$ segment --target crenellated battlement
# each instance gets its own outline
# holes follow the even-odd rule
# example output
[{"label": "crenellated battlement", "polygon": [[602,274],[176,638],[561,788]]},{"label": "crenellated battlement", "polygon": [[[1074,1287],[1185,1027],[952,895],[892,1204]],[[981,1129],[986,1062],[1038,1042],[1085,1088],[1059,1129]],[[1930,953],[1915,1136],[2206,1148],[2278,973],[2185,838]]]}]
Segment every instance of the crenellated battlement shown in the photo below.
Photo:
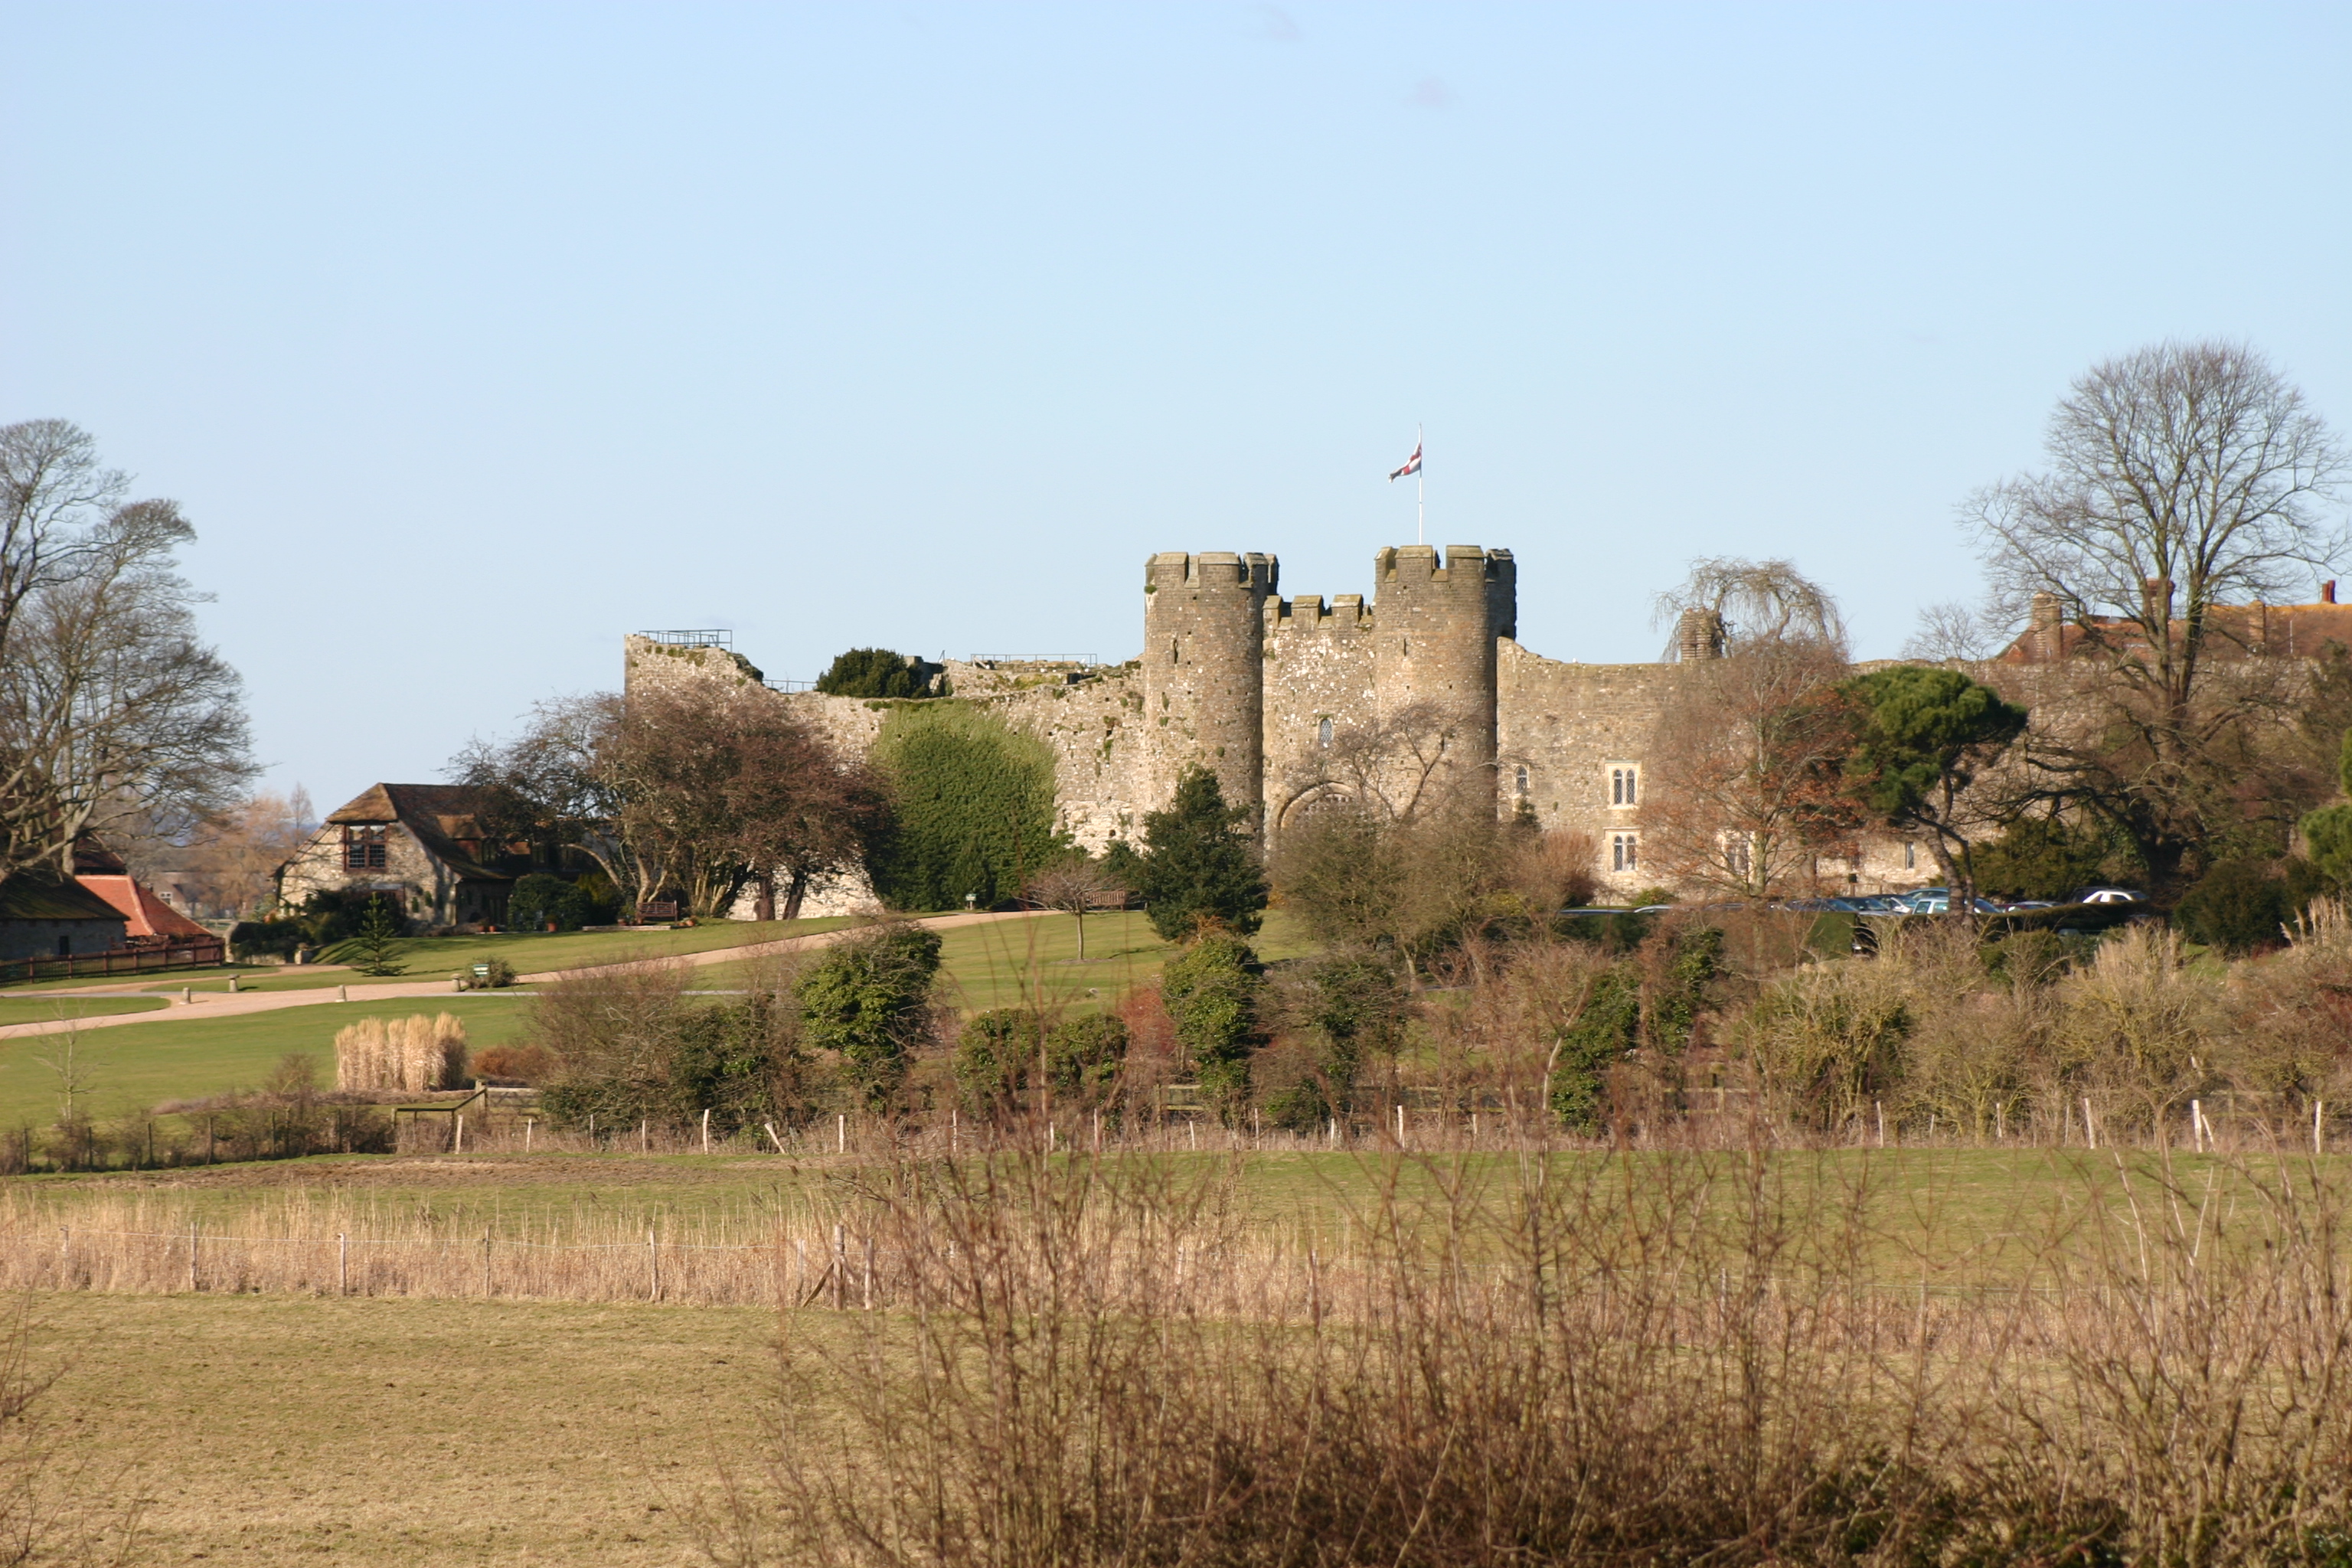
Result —
[{"label": "crenellated battlement", "polygon": [[1226,588],[1255,595],[1273,595],[1278,584],[1278,558],[1271,554],[1254,552],[1167,552],[1152,555],[1147,564],[1147,594],[1167,589],[1189,589],[1198,592]]},{"label": "crenellated battlement", "polygon": [[1285,634],[1302,636],[1323,634],[1346,636],[1370,630],[1373,615],[1360,595],[1335,595],[1327,608],[1322,595],[1301,595],[1290,601],[1269,596],[1264,607],[1265,633],[1269,637]]}]

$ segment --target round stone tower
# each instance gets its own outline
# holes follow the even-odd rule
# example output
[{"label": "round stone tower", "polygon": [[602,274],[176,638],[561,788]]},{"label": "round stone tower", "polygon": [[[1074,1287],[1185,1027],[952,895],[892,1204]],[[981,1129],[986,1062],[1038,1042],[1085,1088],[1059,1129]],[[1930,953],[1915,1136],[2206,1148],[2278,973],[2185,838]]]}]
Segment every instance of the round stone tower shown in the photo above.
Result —
[{"label": "round stone tower", "polygon": [[1375,554],[1375,691],[1383,723],[1451,731],[1444,752],[1449,784],[1492,792],[1496,731],[1496,640],[1516,636],[1516,567],[1510,551],[1446,545],[1442,557],[1434,546],[1385,548]]},{"label": "round stone tower", "polygon": [[1164,807],[1183,768],[1197,761],[1216,773],[1228,804],[1262,806],[1263,605],[1277,585],[1277,562],[1271,554],[1159,552],[1147,564],[1143,725],[1150,754],[1148,810]]}]

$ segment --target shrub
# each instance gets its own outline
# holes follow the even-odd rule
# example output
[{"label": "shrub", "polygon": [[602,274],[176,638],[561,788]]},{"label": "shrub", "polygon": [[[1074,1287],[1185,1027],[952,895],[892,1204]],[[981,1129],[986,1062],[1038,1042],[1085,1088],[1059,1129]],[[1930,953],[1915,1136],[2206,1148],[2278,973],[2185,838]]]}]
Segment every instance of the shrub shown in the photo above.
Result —
[{"label": "shrub", "polygon": [[1161,999],[1174,1025],[1176,1041],[1213,1108],[1229,1122],[1246,1102],[1250,1080],[1249,1055],[1261,1039],[1257,1010],[1263,973],[1253,949],[1234,936],[1213,931],[1203,936],[1163,968]]},{"label": "shrub", "polygon": [[921,660],[882,648],[853,648],[837,656],[814,684],[817,691],[831,695],[871,699],[908,699],[924,696],[930,674]]},{"label": "shrub", "polygon": [[979,1115],[988,1116],[1010,1110],[1031,1083],[1030,1068],[1039,1061],[1045,1047],[1045,1021],[1033,1008],[1013,1007],[980,1012],[964,1024],[953,1056],[953,1071],[965,1105]]},{"label": "shrub", "polygon": [[1045,1043],[1048,1073],[1055,1092],[1097,1101],[1108,1096],[1117,1084],[1129,1045],[1129,1029],[1120,1017],[1108,1014],[1083,1014],[1064,1020],[1051,1030]]},{"label": "shrub", "polygon": [[552,1058],[544,1046],[534,1043],[488,1047],[474,1056],[472,1065],[478,1080],[488,1079],[508,1080],[526,1084],[538,1084],[549,1077],[554,1066]]},{"label": "shrub", "polygon": [[929,1026],[931,986],[940,963],[941,939],[927,928],[894,921],[876,927],[826,949],[794,985],[808,1047],[839,1051],[848,1073],[871,1108],[886,1106],[905,1075],[908,1052]]},{"label": "shrub", "polygon": [[1067,845],[1054,830],[1054,762],[1046,746],[1031,737],[1016,734],[988,713],[961,702],[936,702],[894,710],[886,719],[872,754],[891,786],[894,819],[868,851],[868,868],[876,891],[893,909],[921,910],[963,907],[968,894],[983,909],[1016,894],[1030,872],[1049,864]]},{"label": "shrub", "polygon": [[2286,927],[2301,914],[2321,880],[2308,861],[2231,860],[2216,865],[2184,895],[2174,914],[2183,936],[2235,956],[2283,944]]},{"label": "shrub", "polygon": [[535,1001],[529,1048],[545,1053],[539,1075],[545,1110],[565,1126],[624,1127],[644,1119],[677,1125],[692,1125],[709,1110],[713,1131],[731,1134],[770,1119],[793,1120],[810,1113],[813,1084],[803,1051],[800,1008],[782,999],[790,990],[790,976],[781,973],[760,977],[751,996],[698,1006],[683,995],[687,969],[674,963],[653,961],[550,982]]},{"label": "shrub", "polygon": [[1410,997],[1391,967],[1371,954],[1342,952],[1313,961],[1285,978],[1282,1010],[1285,1024],[1305,1035],[1309,1053],[1291,1082],[1266,1099],[1265,1109],[1276,1124],[1298,1132],[1319,1130],[1328,1119],[1349,1114],[1355,1109],[1358,1080],[1367,1055],[1376,1052],[1392,1055],[1402,1044]]},{"label": "shrub", "polygon": [[535,931],[551,927],[560,931],[573,931],[590,921],[597,910],[593,900],[572,883],[556,876],[534,872],[519,879],[510,892],[508,909],[508,924],[518,930]]},{"label": "shrub", "polygon": [[1907,974],[1895,963],[1844,961],[1802,969],[1769,986],[1741,1022],[1739,1037],[1767,1094],[1785,1115],[1817,1129],[1833,1129],[1860,1117],[1900,1083],[1906,1067],[1901,1048],[1915,1022]]}]

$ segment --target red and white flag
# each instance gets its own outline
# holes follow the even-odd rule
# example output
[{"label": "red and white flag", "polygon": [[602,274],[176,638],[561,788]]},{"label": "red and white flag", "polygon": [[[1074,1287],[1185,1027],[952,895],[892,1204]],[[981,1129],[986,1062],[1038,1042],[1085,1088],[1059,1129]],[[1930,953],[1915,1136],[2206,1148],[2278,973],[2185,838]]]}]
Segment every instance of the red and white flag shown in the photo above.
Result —
[{"label": "red and white flag", "polygon": [[1422,468],[1423,455],[1422,444],[1417,443],[1414,452],[1402,467],[1391,472],[1388,478],[1391,482],[1400,478],[1418,473]]}]

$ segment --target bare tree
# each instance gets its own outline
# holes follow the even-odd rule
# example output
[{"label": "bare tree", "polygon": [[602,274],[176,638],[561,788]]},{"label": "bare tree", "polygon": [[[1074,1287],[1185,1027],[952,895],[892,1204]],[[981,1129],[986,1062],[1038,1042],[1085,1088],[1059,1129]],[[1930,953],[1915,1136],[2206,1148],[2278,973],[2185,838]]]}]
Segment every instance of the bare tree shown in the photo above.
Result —
[{"label": "bare tree", "polygon": [[1031,878],[1024,892],[1030,901],[1043,908],[1073,915],[1076,925],[1076,959],[1086,961],[1084,916],[1097,910],[1117,906],[1114,900],[1124,898],[1124,889],[1099,864],[1087,857],[1075,856]]},{"label": "bare tree", "polygon": [[811,883],[856,866],[888,805],[879,781],[864,763],[839,757],[780,700],[761,688],[647,693],[627,700],[607,694],[541,703],[520,736],[504,744],[477,741],[452,761],[450,775],[484,792],[483,826],[493,837],[529,837],[550,848],[574,847],[594,859],[633,905],[677,887],[698,914],[721,914],[755,880],[761,886],[761,918],[794,918]]},{"label": "bare tree", "polygon": [[[290,796],[264,792],[238,803],[196,833],[186,848],[179,880],[200,907],[243,919],[259,913],[273,891],[273,873],[289,859],[316,826],[315,812],[307,793],[298,785]],[[109,847],[122,849],[119,841]]]},{"label": "bare tree", "polygon": [[1769,898],[1811,888],[1818,857],[1848,847],[1859,815],[1842,789],[1842,766],[1854,741],[1854,717],[1835,689],[1849,669],[1840,651],[1821,640],[1748,640],[1724,658],[1690,666],[1651,744],[1639,814],[1643,865],[1671,882],[1700,885],[1740,897]]},{"label": "bare tree", "polygon": [[2080,798],[2130,835],[2156,877],[2169,879],[2214,827],[2191,800],[2217,796],[2199,784],[2216,744],[2235,745],[2246,702],[2263,702],[2258,681],[2244,695],[2207,689],[2217,639],[2231,637],[2217,606],[2277,597],[2345,552],[2348,539],[2334,503],[2347,456],[2319,416],[2263,355],[2242,343],[2164,343],[2093,366],[2061,400],[2043,439],[2046,468],[1980,489],[1962,508],[1984,551],[1999,614],[2022,621],[2035,595],[2046,595],[2080,630],[2080,647],[2097,661],[2110,712],[2088,744],[2053,743],[2041,736],[2033,755],[2050,795]]},{"label": "bare tree", "polygon": [[[1669,659],[1733,653],[1742,646],[1819,645],[1843,653],[1847,638],[1842,616],[1832,596],[1787,561],[1723,557],[1695,560],[1685,582],[1654,600],[1654,625],[1675,625],[1677,637],[1666,651]],[[1712,646],[1695,649],[1688,639],[1693,628],[1702,628],[1702,640]]]},{"label": "bare tree", "polygon": [[68,877],[75,841],[115,824],[209,816],[227,807],[254,773],[237,674],[196,637],[192,606],[201,599],[174,571],[174,553],[194,535],[172,501],[121,502],[124,479],[98,466],[90,437],[62,421],[38,421],[0,428],[0,879],[37,867]]},{"label": "bare tree", "polygon": [[1293,781],[1289,797],[1295,801],[1318,794],[1344,798],[1390,821],[1409,824],[1459,804],[1454,797],[1461,792],[1446,765],[1461,750],[1458,714],[1436,702],[1420,701],[1399,705],[1370,723],[1339,726],[1328,746],[1313,755],[1314,771]]},{"label": "bare tree", "polygon": [[1922,607],[1916,630],[1900,649],[1899,657],[1906,661],[1929,663],[1988,660],[1997,656],[2008,641],[2007,628],[1997,617],[1958,602],[1940,602]]}]

